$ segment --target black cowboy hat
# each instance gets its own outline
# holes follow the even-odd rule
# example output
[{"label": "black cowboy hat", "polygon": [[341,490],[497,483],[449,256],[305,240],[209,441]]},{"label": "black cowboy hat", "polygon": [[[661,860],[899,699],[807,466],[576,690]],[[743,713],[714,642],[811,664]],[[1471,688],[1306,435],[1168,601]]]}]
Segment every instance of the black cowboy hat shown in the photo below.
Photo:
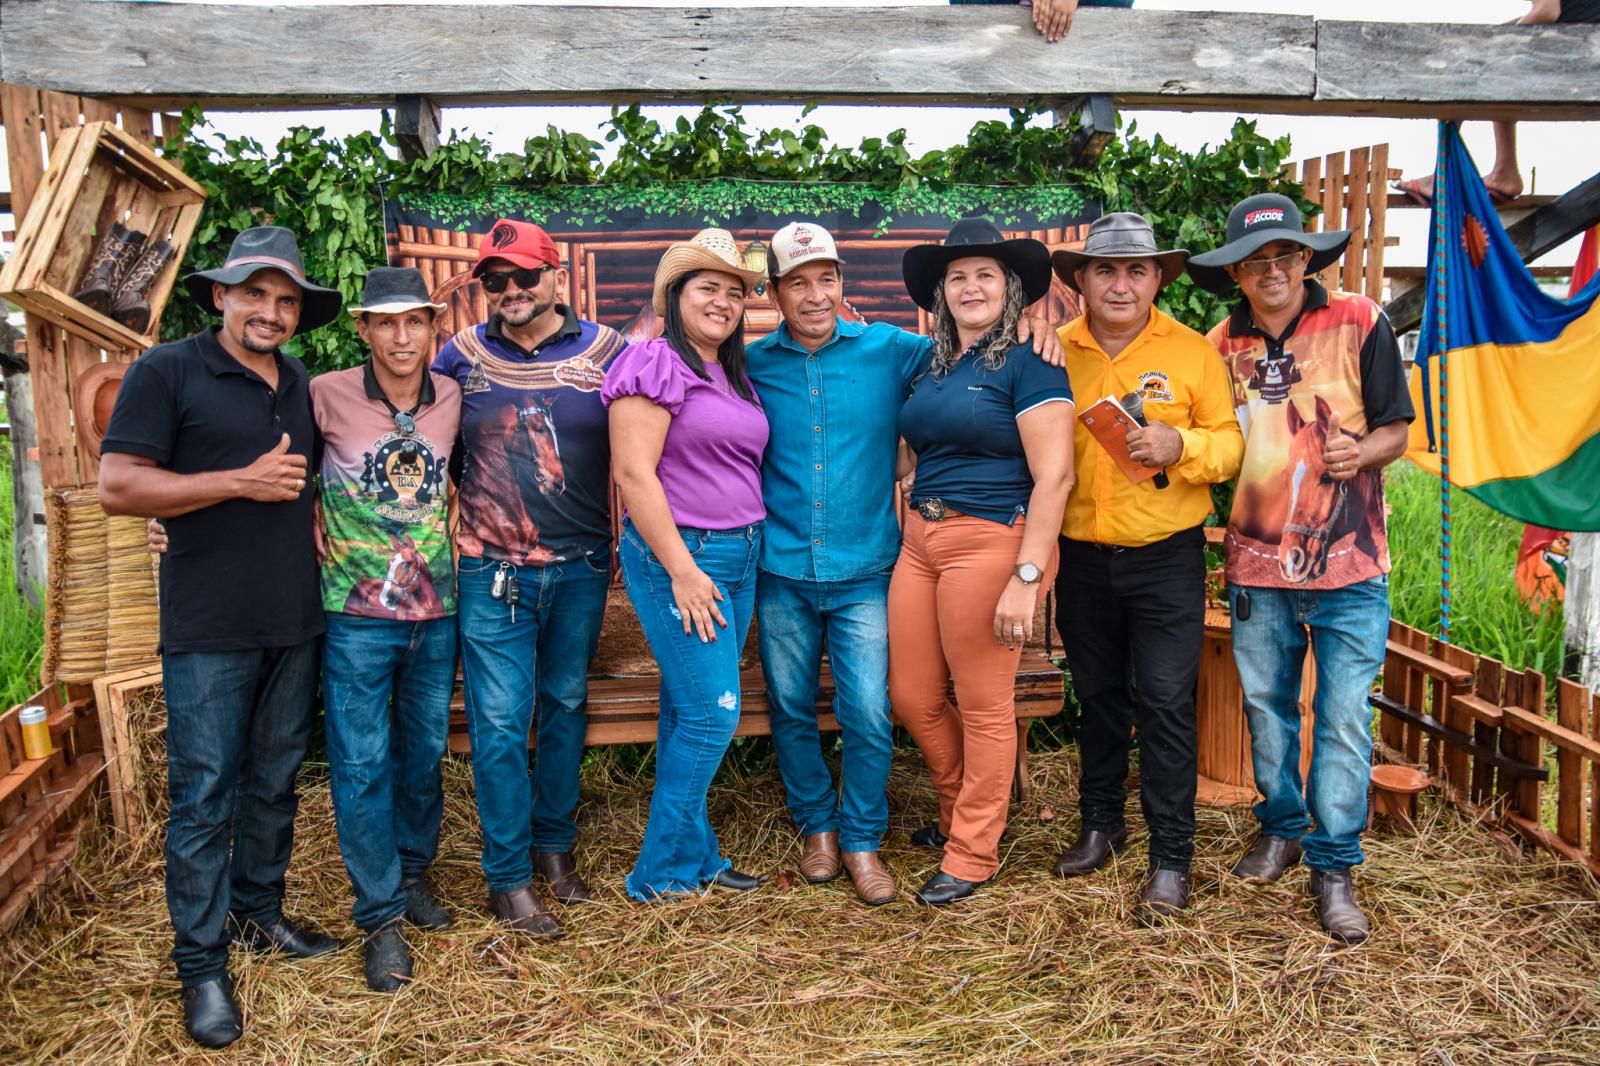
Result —
[{"label": "black cowboy hat", "polygon": [[1315,274],[1338,260],[1351,239],[1352,231],[1343,230],[1314,233],[1305,232],[1300,208],[1294,200],[1278,194],[1264,193],[1241,200],[1230,212],[1226,227],[1226,242],[1221,248],[1190,258],[1189,273],[1199,285],[1218,295],[1227,295],[1237,287],[1224,268],[1238,263],[1272,241],[1284,240],[1299,244],[1314,251],[1304,271],[1308,275]]},{"label": "black cowboy hat", "polygon": [[365,281],[361,305],[345,309],[355,318],[365,313],[386,314],[424,307],[430,308],[435,314],[443,314],[447,309],[445,304],[432,302],[420,270],[413,267],[375,267],[369,271]]},{"label": "black cowboy hat", "polygon": [[302,260],[294,234],[283,227],[263,226],[246,229],[234,238],[226,263],[219,268],[191,273],[183,278],[184,286],[197,305],[213,315],[222,313],[213,298],[212,284],[238,285],[260,269],[275,269],[287,275],[303,292],[303,303],[296,333],[305,333],[328,324],[337,317],[342,301],[339,291],[314,284],[306,278]]},{"label": "black cowboy hat", "polygon": [[1156,260],[1162,273],[1160,284],[1163,288],[1183,274],[1189,255],[1186,249],[1159,250],[1151,223],[1143,216],[1133,212],[1115,212],[1095,220],[1091,225],[1081,250],[1058,250],[1052,254],[1052,264],[1057,276],[1072,289],[1079,290],[1076,275],[1081,267],[1096,259],[1139,259],[1148,258]]},{"label": "black cowboy hat", "polygon": [[960,220],[952,227],[943,243],[915,245],[905,251],[902,262],[904,282],[908,293],[916,304],[926,310],[932,310],[934,294],[950,262],[967,257],[992,257],[1020,276],[1027,304],[1031,304],[1046,295],[1051,281],[1050,252],[1042,242],[1029,238],[1006,239],[991,220],[980,217],[968,217]]}]

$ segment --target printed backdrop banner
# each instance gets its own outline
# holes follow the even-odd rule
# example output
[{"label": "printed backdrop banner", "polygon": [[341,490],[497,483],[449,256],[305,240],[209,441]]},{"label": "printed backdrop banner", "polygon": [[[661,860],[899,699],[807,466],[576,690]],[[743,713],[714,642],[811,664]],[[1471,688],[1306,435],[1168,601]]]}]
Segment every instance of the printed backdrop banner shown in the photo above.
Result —
[{"label": "printed backdrop banner", "polygon": [[[1100,205],[1070,185],[1009,188],[966,186],[892,194],[857,185],[717,180],[636,188],[602,186],[561,189],[545,194],[505,186],[479,198],[429,193],[385,201],[389,264],[420,268],[435,299],[450,308],[439,324],[440,343],[465,326],[486,320],[488,311],[481,289],[469,276],[481,241],[497,219],[508,216],[543,226],[556,242],[568,272],[565,300],[583,318],[613,326],[631,341],[656,336],[661,326],[650,306],[654,270],[666,246],[713,224],[730,230],[751,259],[761,255],[776,229],[795,220],[813,221],[831,231],[847,264],[845,316],[926,332],[926,317],[905,294],[900,263],[906,247],[942,239],[955,220],[970,214],[988,215],[1010,236],[1032,236],[1054,249],[1080,246],[1088,223],[1100,214]],[[769,293],[753,294],[747,305],[747,342],[774,331],[780,319]],[[1063,323],[1078,313],[1077,295],[1056,280],[1039,308],[1047,319]]]}]

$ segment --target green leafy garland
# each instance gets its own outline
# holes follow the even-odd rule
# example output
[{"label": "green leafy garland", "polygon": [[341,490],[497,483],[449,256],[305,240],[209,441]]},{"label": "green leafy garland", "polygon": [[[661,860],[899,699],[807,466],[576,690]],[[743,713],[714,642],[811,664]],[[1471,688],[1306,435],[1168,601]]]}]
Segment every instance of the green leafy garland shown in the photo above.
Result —
[{"label": "green leafy garland", "polygon": [[[1075,131],[1069,126],[1032,124],[1042,106],[1011,109],[1010,119],[975,123],[963,144],[913,157],[903,128],[848,148],[833,144],[824,130],[810,122],[797,129],[754,129],[736,104],[711,104],[665,128],[636,105],[613,108],[603,136],[618,147],[611,163],[600,163],[601,141],[553,127],[525,141],[522,152],[495,155],[478,136],[454,136],[423,161],[405,161],[390,152],[397,144],[386,112],[378,130],[335,140],[319,129],[293,128],[270,152],[252,138],[217,139],[198,136],[206,124],[197,110],[185,114],[183,131],[166,150],[210,195],[183,270],[220,265],[237,231],[268,222],[296,231],[309,275],[357,300],[367,269],[385,258],[381,198],[419,194],[504,205],[509,210],[560,209],[577,201],[618,207],[691,202],[712,217],[739,185],[726,179],[808,183],[786,206],[799,213],[878,200],[889,211],[982,209],[982,186],[1039,187],[1036,211],[1065,214],[1081,206],[1080,192],[1101,199],[1106,211],[1136,210],[1150,218],[1163,245],[1204,250],[1221,243],[1227,209],[1245,195],[1270,190],[1298,196],[1299,188],[1278,173],[1290,150],[1288,137],[1268,141],[1241,119],[1222,144],[1190,154],[1159,138],[1143,140],[1132,122],[1088,170],[1069,168]],[[286,346],[314,373],[359,362],[362,348],[347,316]],[[1219,302],[1185,277],[1163,291],[1162,306],[1180,320],[1203,331],[1223,315]],[[206,319],[186,301],[174,300],[163,319],[163,335],[169,340],[199,330]]]}]

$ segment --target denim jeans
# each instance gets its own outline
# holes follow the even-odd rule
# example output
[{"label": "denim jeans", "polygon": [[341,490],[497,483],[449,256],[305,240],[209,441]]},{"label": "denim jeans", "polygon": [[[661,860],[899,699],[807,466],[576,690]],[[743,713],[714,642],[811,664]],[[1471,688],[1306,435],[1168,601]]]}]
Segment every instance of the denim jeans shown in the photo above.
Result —
[{"label": "denim jeans", "polygon": [[[1363,862],[1360,837],[1366,826],[1372,743],[1370,689],[1384,659],[1390,618],[1386,575],[1343,588],[1319,591],[1251,587],[1249,619],[1238,619],[1239,586],[1229,586],[1234,651],[1251,733],[1254,782],[1265,799],[1254,808],[1262,833],[1301,841],[1307,866],[1319,870],[1342,870]],[[1299,692],[1308,637],[1316,662],[1315,723],[1309,782],[1302,791]]]},{"label": "denim jeans", "polygon": [[1130,748],[1134,727],[1140,736],[1140,805],[1150,833],[1149,860],[1151,868],[1189,869],[1196,827],[1194,811],[1198,757],[1195,694],[1204,633],[1204,540],[1199,528],[1190,528],[1143,547],[1114,549],[1062,537],[1056,615],[1075,693],[1083,708],[1080,736],[1081,771],[1079,803],[1083,829],[1112,833],[1123,830]]},{"label": "denim jeans", "polygon": [[[759,571],[756,587],[760,653],[767,687],[772,734],[791,814],[803,837],[837,830],[844,851],[877,851],[889,819],[886,789],[893,750],[888,695],[888,571],[836,583],[794,580]],[[824,640],[835,684],[834,711],[843,733],[840,788],[836,792],[831,772],[823,759],[815,708]]]},{"label": "denim jeans", "polygon": [[[482,867],[491,892],[509,892],[532,883],[531,850],[570,852],[576,839],[575,811],[579,792],[579,772],[587,726],[587,672],[597,648],[609,580],[609,561],[602,556],[541,567],[508,567],[519,583],[520,601],[514,606],[490,596],[492,581],[501,564],[497,560],[462,557],[458,566],[460,641],[476,797],[483,836]],[[530,772],[528,737],[537,720],[536,756]]]},{"label": "denim jeans", "polygon": [[332,800],[340,848],[356,897],[352,913],[356,926],[371,931],[401,916],[405,903],[400,883],[424,872],[436,856],[443,806],[441,766],[447,743],[450,698],[454,682],[457,638],[454,616],[414,623],[329,612],[323,654],[324,719],[332,780]]},{"label": "denim jeans", "polygon": [[707,791],[734,734],[741,711],[739,661],[752,616],[762,524],[728,530],[709,531],[680,527],[679,532],[699,568],[712,580],[724,598],[718,606],[728,624],[712,642],[702,642],[696,633],[685,635],[667,570],[630,522],[624,523],[619,555],[627,589],[662,675],[655,783],[641,852],[625,883],[630,896],[645,903],[662,894],[698,890],[731,864],[721,856],[707,812]]},{"label": "denim jeans", "polygon": [[270,924],[281,914],[285,872],[290,858],[297,801],[295,781],[312,729],[321,637],[283,648],[170,654],[163,657],[163,679],[168,720],[166,743],[170,801],[166,850],[166,897],[175,935],[172,957],[185,988],[224,974],[230,938],[226,918]]}]

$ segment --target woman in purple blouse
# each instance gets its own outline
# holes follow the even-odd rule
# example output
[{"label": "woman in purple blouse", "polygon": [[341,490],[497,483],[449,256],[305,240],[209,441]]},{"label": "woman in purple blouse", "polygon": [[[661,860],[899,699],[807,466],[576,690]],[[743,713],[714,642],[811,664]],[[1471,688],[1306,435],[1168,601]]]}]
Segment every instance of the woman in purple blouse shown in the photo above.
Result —
[{"label": "woman in purple blouse", "polygon": [[739,661],[752,614],[764,511],[759,469],[769,428],[745,369],[743,322],[746,293],[762,276],[743,267],[731,233],[711,228],[668,248],[656,272],[653,303],[664,324],[661,338],[630,345],[608,369],[601,395],[609,411],[613,470],[626,510],[618,551],[626,585],[662,674],[662,691],[655,786],[640,855],[626,882],[630,896],[646,903],[663,895],[698,891],[711,884],[738,890],[756,889],[762,880],[737,871],[721,856],[707,813],[706,794],[740,717]]}]

